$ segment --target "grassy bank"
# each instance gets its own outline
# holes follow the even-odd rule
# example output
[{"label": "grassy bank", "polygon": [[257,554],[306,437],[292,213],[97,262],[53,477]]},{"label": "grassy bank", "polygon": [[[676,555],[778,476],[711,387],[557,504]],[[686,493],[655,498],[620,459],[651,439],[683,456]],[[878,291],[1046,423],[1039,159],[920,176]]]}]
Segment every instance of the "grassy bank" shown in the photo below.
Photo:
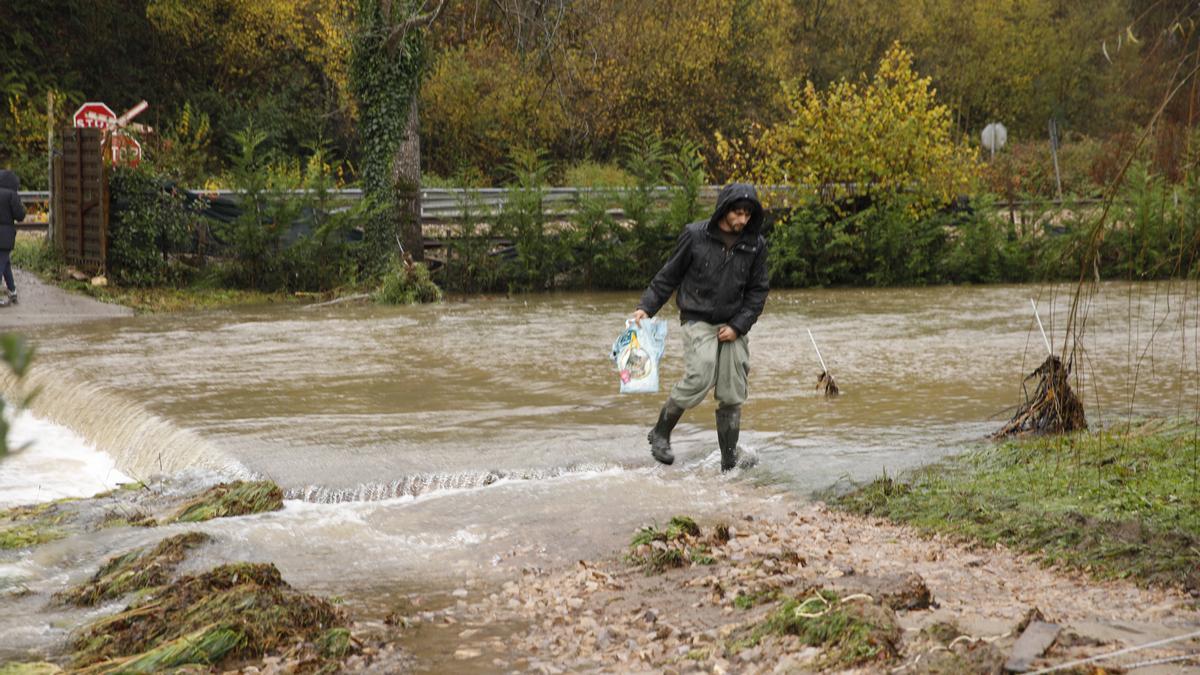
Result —
[{"label": "grassy bank", "polygon": [[858,514],[877,516],[916,526],[924,531],[961,537],[987,545],[1000,544],[1036,555],[1048,564],[1061,563],[1107,578],[1132,578],[1145,583],[1179,584],[1193,591],[1200,591],[1200,446],[1200,427],[1196,423],[1156,420],[1097,433],[1011,442],[955,458],[897,477],[885,476],[829,501],[835,506]]},{"label": "grassy bank", "polygon": [[156,287],[152,288],[107,287],[96,287],[85,282],[61,281],[56,283],[61,287],[83,293],[103,302],[127,306],[139,313],[153,313],[211,309],[243,305],[263,304],[296,301],[294,297],[279,293],[271,293],[195,286],[179,288]]},{"label": "grassy bank", "polygon": [[88,281],[75,280],[66,274],[65,268],[46,244],[43,235],[22,233],[18,238],[12,256],[13,265],[37,275],[44,282],[71,291],[90,296],[100,301],[129,307],[139,313],[153,313],[208,309],[241,305],[262,304],[300,301],[297,296],[281,292],[268,292],[223,288],[201,283],[178,286],[138,287],[114,285],[94,286]]}]

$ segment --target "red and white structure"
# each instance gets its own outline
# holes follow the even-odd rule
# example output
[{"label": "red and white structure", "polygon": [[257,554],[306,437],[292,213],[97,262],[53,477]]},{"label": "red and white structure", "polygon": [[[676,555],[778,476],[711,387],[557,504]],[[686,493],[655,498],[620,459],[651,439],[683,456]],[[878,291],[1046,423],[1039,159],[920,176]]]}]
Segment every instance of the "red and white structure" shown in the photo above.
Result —
[{"label": "red and white structure", "polygon": [[142,133],[152,132],[151,128],[131,122],[133,118],[149,107],[147,101],[142,101],[119,117],[108,105],[102,102],[86,102],[75,112],[73,119],[75,128],[99,128],[105,130],[109,136],[108,143],[114,164],[126,164],[136,167],[142,156],[141,144],[132,136],[127,133],[126,128]]}]

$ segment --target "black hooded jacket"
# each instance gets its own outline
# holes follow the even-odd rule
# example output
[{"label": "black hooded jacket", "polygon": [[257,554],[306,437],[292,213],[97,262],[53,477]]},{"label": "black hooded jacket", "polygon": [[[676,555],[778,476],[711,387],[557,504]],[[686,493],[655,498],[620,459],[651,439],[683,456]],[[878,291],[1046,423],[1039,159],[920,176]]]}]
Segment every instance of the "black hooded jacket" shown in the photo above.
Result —
[{"label": "black hooded jacket", "polygon": [[0,170],[0,250],[12,250],[15,245],[16,228],[15,224],[25,219],[25,210],[19,195],[19,180],[14,172],[7,170]]},{"label": "black hooded jacket", "polygon": [[[763,209],[752,185],[734,183],[723,188],[718,198],[716,208],[711,218],[689,224],[684,229],[670,258],[655,276],[639,301],[638,307],[653,317],[677,289],[676,303],[680,307],[681,321],[698,320],[714,324],[728,324],[741,335],[747,334],[763,310],[769,290],[766,241],[762,235]],[[731,249],[727,251],[719,233],[719,223],[734,203],[743,199],[749,199],[754,205],[750,219]]]}]

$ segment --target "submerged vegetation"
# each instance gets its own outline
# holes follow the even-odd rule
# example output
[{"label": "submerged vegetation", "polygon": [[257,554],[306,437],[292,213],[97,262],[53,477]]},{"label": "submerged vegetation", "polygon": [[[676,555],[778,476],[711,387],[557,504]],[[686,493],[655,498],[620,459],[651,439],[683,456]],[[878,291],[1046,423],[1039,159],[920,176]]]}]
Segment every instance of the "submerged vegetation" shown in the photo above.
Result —
[{"label": "submerged vegetation", "polygon": [[283,494],[279,486],[270,481],[237,481],[230,483],[223,483],[210,488],[200,495],[181,506],[169,522],[201,522],[215,518],[246,515],[279,510],[283,508]]},{"label": "submerged vegetation", "polygon": [[118,598],[130,592],[157,587],[168,582],[174,569],[184,558],[189,550],[211,541],[211,537],[201,532],[189,532],[164,539],[151,550],[138,549],[108,560],[90,580],[61,594],[60,599],[67,603],[84,606],[93,606],[105,600]]},{"label": "submerged vegetation", "polygon": [[0,512],[0,549],[13,549],[26,548],[64,537],[66,533],[62,527],[72,515],[62,508],[63,504],[74,500],[66,499],[37,505],[14,507]]},{"label": "submerged vegetation", "polygon": [[1200,472],[1196,463],[1200,427],[1193,422],[1157,421],[1113,428],[1093,434],[1082,433],[1012,442],[941,462],[899,478],[885,476],[832,500],[834,505],[852,512],[912,524],[927,532],[953,535],[988,546],[998,543],[1034,555],[1047,564],[1061,563],[1104,577],[1131,578],[1145,583],[1172,584],[1200,591],[1200,569],[1195,565],[1200,547]]},{"label": "submerged vegetation", "polygon": [[[214,540],[210,535],[195,531],[172,535],[151,546],[134,549],[108,559],[90,579],[54,595],[58,602],[87,608],[129,596],[129,604],[121,612],[92,621],[74,634],[69,648],[67,672],[100,674],[172,671],[188,667],[235,669],[250,660],[278,656],[299,672],[332,672],[337,663],[358,653],[359,642],[350,635],[348,619],[328,601],[291,589],[271,563],[241,563],[224,565],[193,575],[175,576],[189,554]],[[281,491],[274,483],[262,481],[222,484],[190,499],[138,483],[127,484],[89,499],[67,500],[0,511],[0,529],[0,541],[22,546],[111,526],[111,514],[125,510],[141,513],[140,508],[177,513],[175,520],[195,521],[281,509]],[[0,673],[62,672],[57,666],[45,663],[24,663],[0,667]]]},{"label": "submerged vegetation", "polygon": [[227,564],[198,575],[184,577],[142,597],[118,614],[102,618],[84,628],[74,641],[73,671],[87,673],[157,672],[192,664],[214,667],[239,659],[257,657],[286,651],[293,657],[300,656],[315,672],[328,658],[344,656],[350,649],[342,614],[326,601],[293,590],[282,579],[274,564]]}]

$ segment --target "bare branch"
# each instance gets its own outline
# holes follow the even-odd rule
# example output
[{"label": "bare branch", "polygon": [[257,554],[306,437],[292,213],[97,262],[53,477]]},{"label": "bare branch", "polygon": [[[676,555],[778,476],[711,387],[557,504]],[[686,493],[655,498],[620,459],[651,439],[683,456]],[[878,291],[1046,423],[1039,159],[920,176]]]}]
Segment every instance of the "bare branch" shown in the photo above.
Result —
[{"label": "bare branch", "polygon": [[[430,12],[422,13],[418,12],[403,21],[394,24],[384,42],[384,47],[389,53],[394,51],[396,45],[403,41],[409,29],[420,27],[427,27],[435,21],[440,14],[445,4],[445,0],[439,0],[437,7]],[[391,0],[384,0],[388,9],[385,16],[389,23],[391,22],[390,11]],[[422,10],[426,3],[422,3]]]}]

